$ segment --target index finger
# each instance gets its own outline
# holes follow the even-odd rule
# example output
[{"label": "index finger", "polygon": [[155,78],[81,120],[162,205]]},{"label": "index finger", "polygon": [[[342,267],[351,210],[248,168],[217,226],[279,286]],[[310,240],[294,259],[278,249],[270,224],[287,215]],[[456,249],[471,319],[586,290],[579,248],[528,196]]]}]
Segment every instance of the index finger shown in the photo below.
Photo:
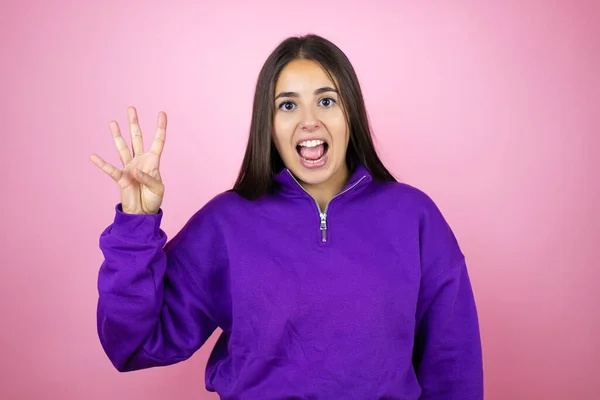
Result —
[{"label": "index finger", "polygon": [[150,152],[155,154],[160,157],[164,148],[164,144],[166,139],[166,135],[167,117],[165,112],[159,112],[157,120],[157,127],[155,137],[151,146]]}]

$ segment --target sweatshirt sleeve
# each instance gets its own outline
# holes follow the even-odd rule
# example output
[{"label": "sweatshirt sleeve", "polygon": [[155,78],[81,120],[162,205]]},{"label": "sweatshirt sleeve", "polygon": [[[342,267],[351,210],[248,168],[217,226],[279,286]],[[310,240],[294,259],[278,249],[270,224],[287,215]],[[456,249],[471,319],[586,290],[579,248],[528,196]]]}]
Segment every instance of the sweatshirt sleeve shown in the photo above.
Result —
[{"label": "sweatshirt sleeve", "polygon": [[192,218],[169,243],[160,226],[163,211],[150,215],[136,215],[124,213],[118,203],[114,222],[103,231],[99,241],[104,260],[100,268],[98,278],[97,330],[102,347],[115,368],[122,372],[173,364],[187,359],[207,340],[217,327],[217,316],[207,293],[212,287],[211,276],[216,268],[225,261],[219,250],[222,246],[214,240],[216,236],[210,229],[198,230],[196,218]]},{"label": "sweatshirt sleeve", "polygon": [[466,265],[465,259],[451,230],[436,206],[431,201],[427,210],[423,215],[420,234],[422,269],[422,280],[417,308],[416,320],[417,324],[413,359],[418,380],[422,388],[421,400],[483,400],[483,375],[482,352],[477,311],[473,292]]}]

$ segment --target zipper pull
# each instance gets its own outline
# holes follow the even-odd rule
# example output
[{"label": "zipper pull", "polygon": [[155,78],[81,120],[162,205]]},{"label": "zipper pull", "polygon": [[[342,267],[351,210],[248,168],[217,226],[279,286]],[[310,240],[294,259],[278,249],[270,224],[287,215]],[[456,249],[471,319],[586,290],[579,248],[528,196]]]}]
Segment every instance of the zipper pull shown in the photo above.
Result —
[{"label": "zipper pull", "polygon": [[320,212],[320,218],[321,220],[320,227],[322,234],[322,242],[326,242],[327,240],[327,224],[326,220],[327,216],[326,212],[322,212],[321,214]]}]

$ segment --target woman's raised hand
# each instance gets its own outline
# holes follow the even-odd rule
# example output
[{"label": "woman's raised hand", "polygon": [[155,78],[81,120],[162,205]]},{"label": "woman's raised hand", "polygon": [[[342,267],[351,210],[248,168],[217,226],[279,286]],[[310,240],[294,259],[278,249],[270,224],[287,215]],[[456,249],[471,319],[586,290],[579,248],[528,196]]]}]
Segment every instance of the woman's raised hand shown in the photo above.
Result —
[{"label": "woman's raised hand", "polygon": [[91,155],[92,162],[110,176],[117,184],[120,190],[121,203],[123,212],[133,214],[154,214],[158,212],[162,203],[165,189],[159,171],[160,159],[165,143],[166,135],[167,115],[163,112],[158,113],[156,133],[149,152],[144,152],[143,140],[136,109],[129,106],[127,110],[133,154],[121,134],[117,121],[110,121],[109,125],[111,133],[122,163],[122,169],[117,168],[95,154]]}]

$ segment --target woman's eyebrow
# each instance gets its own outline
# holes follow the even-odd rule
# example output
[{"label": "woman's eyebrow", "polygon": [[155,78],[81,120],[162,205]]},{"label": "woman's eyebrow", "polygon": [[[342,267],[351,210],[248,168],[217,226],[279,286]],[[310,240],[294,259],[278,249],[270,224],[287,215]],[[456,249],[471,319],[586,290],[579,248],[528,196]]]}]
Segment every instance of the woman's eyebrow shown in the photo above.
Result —
[{"label": "woman's eyebrow", "polygon": [[326,92],[333,92],[338,93],[338,91],[333,88],[329,87],[323,87],[316,90],[315,90],[314,94],[320,94]]},{"label": "woman's eyebrow", "polygon": [[[299,94],[295,92],[281,92],[275,97],[275,101],[276,100],[282,97],[288,97],[295,98],[299,97]],[[333,92],[338,93],[338,91],[330,87],[322,87],[320,88],[315,90],[314,93],[315,95],[320,94],[327,92]]]}]

